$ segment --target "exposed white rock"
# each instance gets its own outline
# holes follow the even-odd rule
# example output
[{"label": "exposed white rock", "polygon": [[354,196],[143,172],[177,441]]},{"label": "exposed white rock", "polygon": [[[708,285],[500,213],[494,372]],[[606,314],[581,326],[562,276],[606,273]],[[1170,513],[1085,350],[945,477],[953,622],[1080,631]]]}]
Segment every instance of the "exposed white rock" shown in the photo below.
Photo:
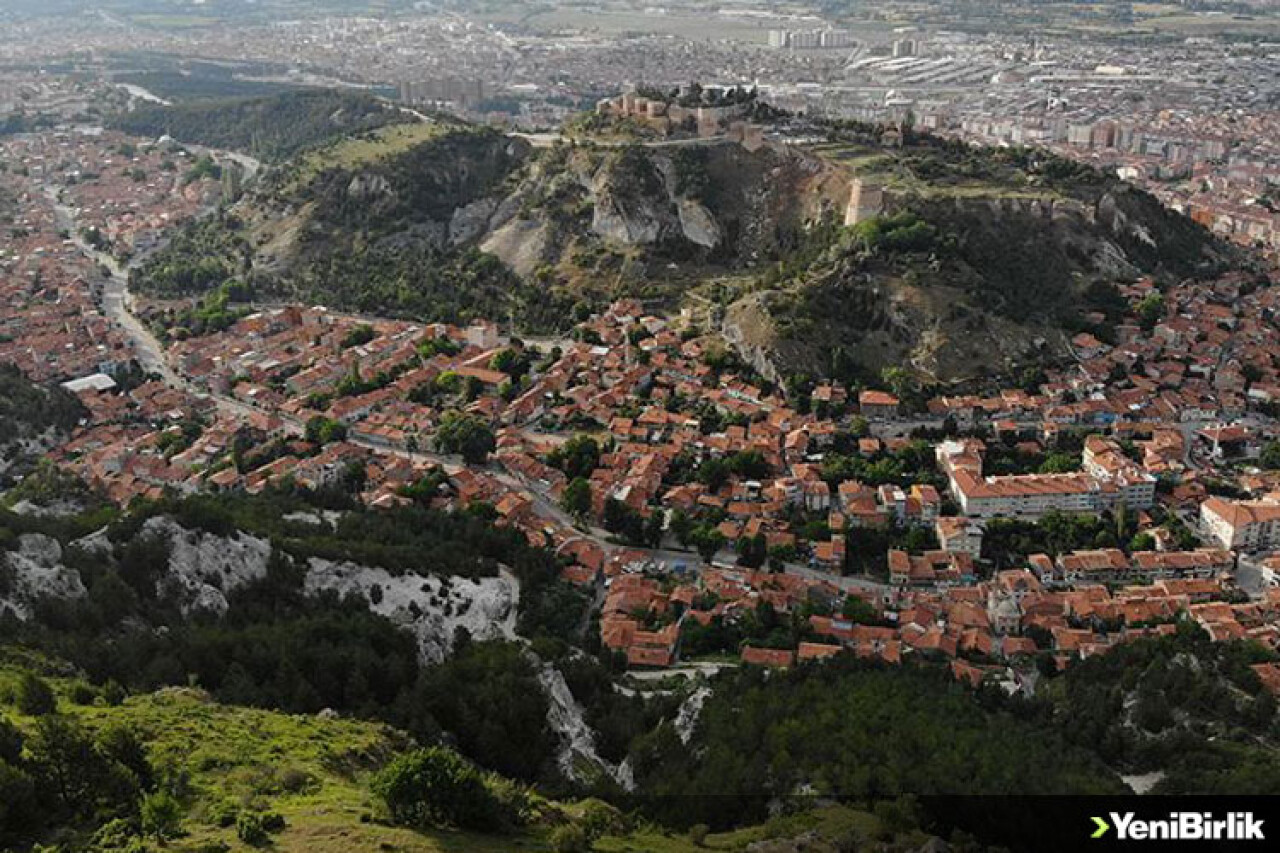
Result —
[{"label": "exposed white rock", "polygon": [[548,243],[548,226],[544,223],[518,218],[514,218],[492,232],[480,246],[483,251],[495,255],[518,274],[526,277],[532,275],[541,263]]},{"label": "exposed white rock", "polygon": [[705,685],[701,685],[694,690],[681,705],[678,710],[674,724],[675,729],[682,742],[687,744],[691,738],[702,709],[706,701],[712,693],[711,689]]},{"label": "exposed white rock", "polygon": [[1146,794],[1152,790],[1166,775],[1163,769],[1143,774],[1120,776],[1121,780],[1136,794],[1141,795]]},{"label": "exposed white rock", "polygon": [[696,200],[683,198],[677,200],[677,209],[682,230],[687,240],[706,248],[712,248],[719,244],[722,238],[722,233],[719,225],[709,210]]},{"label": "exposed white rock", "polygon": [[84,597],[86,590],[77,571],[61,565],[62,549],[56,540],[41,534],[25,534],[19,537],[17,550],[0,556],[5,562],[10,581],[8,593],[0,598],[0,613],[9,610],[20,619],[30,618],[30,608],[38,598],[46,596],[67,599]]},{"label": "exposed white rock", "polygon": [[385,569],[313,558],[309,562],[304,588],[309,593],[332,589],[342,595],[356,593],[369,600],[370,609],[412,632],[417,639],[422,659],[439,663],[449,655],[457,628],[465,628],[475,640],[514,639],[519,596],[518,580],[504,569],[498,576],[476,580],[460,577],[443,578],[412,573],[393,575]]},{"label": "exposed white rock", "polygon": [[454,210],[449,226],[449,240],[452,245],[456,245],[474,240],[483,235],[499,205],[499,199],[486,197]]},{"label": "exposed white rock", "polygon": [[635,789],[634,777],[629,762],[625,761],[618,765],[611,764],[598,755],[594,732],[586,722],[581,707],[571,692],[561,672],[553,664],[543,664],[539,670],[539,680],[548,698],[548,723],[561,740],[557,760],[558,767],[567,778],[580,782],[589,782],[590,772],[584,772],[589,766],[613,779],[623,790],[630,791]]},{"label": "exposed white rock", "polygon": [[225,594],[242,585],[265,576],[272,548],[267,541],[238,532],[230,537],[215,536],[204,532],[187,530],[166,517],[149,518],[143,525],[142,534],[163,536],[170,544],[169,573],[160,582],[168,593],[176,592],[183,613],[205,610],[222,614],[229,608]]},{"label": "exposed white rock", "polygon": [[605,239],[627,245],[651,244],[657,240],[661,232],[663,222],[660,214],[649,200],[639,200],[628,203],[617,197],[614,193],[606,191],[597,196],[593,212],[592,231]]},{"label": "exposed white rock", "polygon": [[347,188],[347,194],[353,198],[365,200],[376,197],[393,195],[393,189],[390,183],[384,176],[371,174],[360,174],[353,177]]}]

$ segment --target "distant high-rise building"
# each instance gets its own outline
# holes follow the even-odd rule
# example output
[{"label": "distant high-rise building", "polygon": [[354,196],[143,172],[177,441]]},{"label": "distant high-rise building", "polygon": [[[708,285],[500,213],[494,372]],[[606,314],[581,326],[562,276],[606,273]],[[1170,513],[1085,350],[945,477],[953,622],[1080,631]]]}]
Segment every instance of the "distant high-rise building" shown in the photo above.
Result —
[{"label": "distant high-rise building", "polygon": [[820,32],[816,30],[810,31],[794,31],[790,33],[790,47],[797,49],[811,49],[821,46]]},{"label": "distant high-rise building", "polygon": [[845,30],[835,29],[825,29],[819,34],[820,46],[824,48],[844,48],[852,45],[852,38],[849,32]]}]

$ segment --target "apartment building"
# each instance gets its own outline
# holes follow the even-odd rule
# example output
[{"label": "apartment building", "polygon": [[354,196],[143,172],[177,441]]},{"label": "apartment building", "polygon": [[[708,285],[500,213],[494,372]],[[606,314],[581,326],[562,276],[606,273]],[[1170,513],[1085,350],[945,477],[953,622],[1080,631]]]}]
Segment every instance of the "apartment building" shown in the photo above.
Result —
[{"label": "apartment building", "polygon": [[1095,513],[1123,504],[1132,509],[1146,509],[1154,504],[1156,479],[1123,455],[1114,443],[1101,439],[1090,439],[1093,449],[1086,445],[1083,471],[1057,474],[1024,474],[1000,476],[983,476],[971,442],[943,441],[937,449],[938,460],[950,479],[950,488],[965,515],[978,518],[1009,517],[1037,518],[1053,511],[1072,513]]},{"label": "apartment building", "polygon": [[1280,547],[1280,501],[1272,500],[1246,501],[1235,501],[1213,496],[1201,503],[1200,516],[1203,529],[1225,548],[1244,551],[1261,551]]}]

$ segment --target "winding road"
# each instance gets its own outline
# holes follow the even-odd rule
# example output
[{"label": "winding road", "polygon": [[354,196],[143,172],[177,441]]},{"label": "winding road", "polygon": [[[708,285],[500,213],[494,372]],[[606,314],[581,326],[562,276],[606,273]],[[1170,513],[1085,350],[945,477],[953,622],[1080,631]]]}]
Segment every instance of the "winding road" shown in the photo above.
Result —
[{"label": "winding road", "polygon": [[[66,231],[79,250],[108,274],[101,296],[101,308],[105,316],[123,331],[132,344],[138,362],[146,371],[160,377],[162,381],[199,399],[212,401],[222,413],[242,419],[265,415],[279,418],[286,433],[301,436],[306,426],[299,419],[279,412],[262,409],[226,395],[211,393],[195,386],[190,380],[172,367],[165,356],[164,346],[131,310],[131,299],[128,289],[128,273],[141,259],[124,266],[108,253],[97,250],[80,235],[75,211],[60,200],[58,187],[45,184],[44,191],[54,208],[58,228]],[[501,470],[491,463],[486,472],[508,488],[529,498],[537,516],[568,529],[575,529],[609,554],[623,548],[610,542],[607,531],[592,527],[585,530],[547,494],[543,488],[523,477]],[[347,441],[369,450],[439,467],[452,476],[465,467],[459,457],[420,451],[407,451],[382,440],[351,437]],[[793,563],[786,566],[785,572],[812,580],[829,582],[845,592],[861,591],[883,594],[890,588],[886,584],[863,577],[835,575]],[[653,561],[670,569],[682,564],[696,572],[702,565],[697,553],[663,549],[627,549],[644,551]],[[732,552],[726,551],[717,556],[714,566],[732,569]],[[257,175],[260,164],[252,158],[243,158],[247,178]],[[243,156],[217,152],[240,163]],[[544,343],[569,343],[548,338]]]}]

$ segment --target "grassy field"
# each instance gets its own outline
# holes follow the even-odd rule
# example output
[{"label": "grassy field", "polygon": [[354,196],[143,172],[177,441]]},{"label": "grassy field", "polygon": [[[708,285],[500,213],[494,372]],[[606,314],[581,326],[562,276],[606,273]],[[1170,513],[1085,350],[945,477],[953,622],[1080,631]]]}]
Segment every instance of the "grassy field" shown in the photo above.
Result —
[{"label": "grassy field", "polygon": [[1018,186],[987,180],[958,181],[942,183],[918,179],[898,168],[896,156],[879,148],[836,142],[811,145],[809,150],[861,178],[878,182],[895,192],[929,198],[947,197],[966,198],[1007,198],[1044,200],[1058,198],[1060,194],[1048,189]]},{"label": "grassy field", "polygon": [[[550,849],[538,831],[519,835],[487,836],[474,833],[442,831],[423,833],[378,822],[378,807],[368,789],[371,776],[393,754],[410,746],[407,736],[385,725],[345,719],[294,715],[218,704],[197,689],[173,688],[129,698],[120,706],[78,705],[70,700],[73,679],[49,678],[59,697],[59,711],[77,718],[92,732],[114,724],[132,729],[146,747],[153,767],[188,777],[191,791],[182,825],[185,835],[166,848],[177,852],[199,850],[219,841],[241,850],[233,825],[223,827],[221,817],[239,808],[276,811],[285,818],[286,828],[273,838],[272,849],[286,853],[337,853],[354,850],[395,850],[413,853],[452,853]],[[0,696],[7,695],[20,670],[0,665]],[[1,711],[23,728],[31,729],[36,721],[8,709]]]},{"label": "grassy field", "polygon": [[325,168],[349,168],[399,154],[436,137],[450,129],[449,125],[436,122],[414,122],[389,125],[356,137],[345,138],[321,149],[302,156],[298,169],[297,181],[302,181]]}]

